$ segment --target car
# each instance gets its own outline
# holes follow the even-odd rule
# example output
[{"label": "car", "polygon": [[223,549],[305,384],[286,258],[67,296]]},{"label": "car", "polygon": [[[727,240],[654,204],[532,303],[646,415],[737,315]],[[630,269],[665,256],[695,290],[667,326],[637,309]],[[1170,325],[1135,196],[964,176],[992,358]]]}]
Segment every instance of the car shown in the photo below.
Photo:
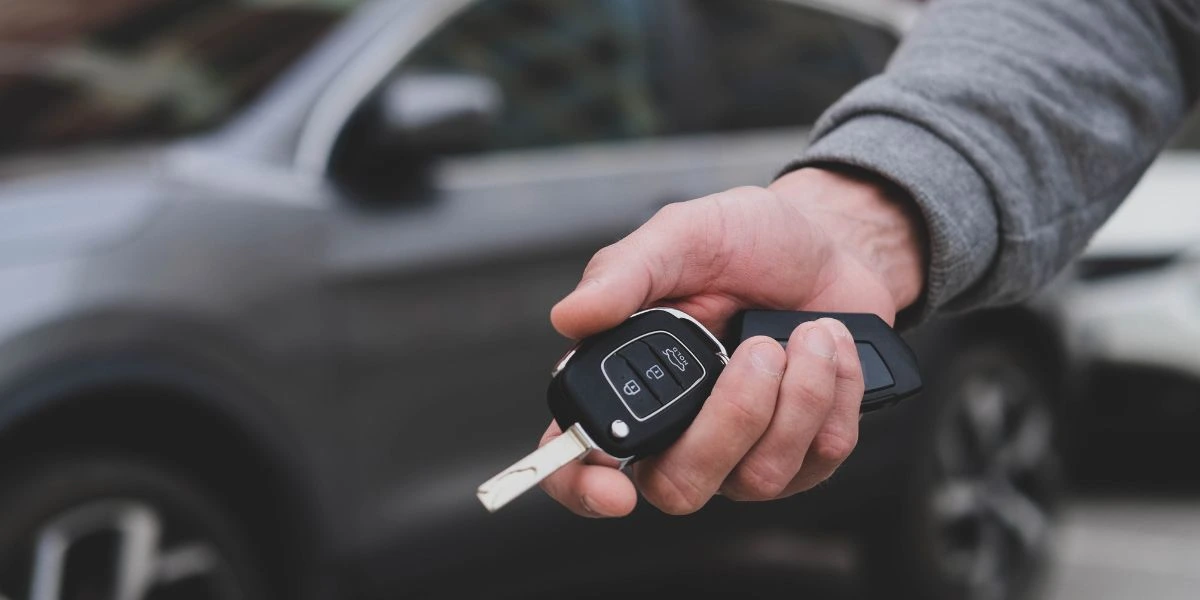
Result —
[{"label": "car", "polygon": [[[3,7],[0,32],[7,73],[0,81],[4,155],[0,178],[0,598],[328,598],[520,596],[570,589],[581,595],[621,593],[623,582],[769,565],[790,572],[819,559],[860,569],[893,598],[1017,598],[1036,579],[1050,526],[1054,484],[1052,428],[1061,353],[1053,327],[1033,308],[1019,307],[934,323],[909,335],[927,370],[925,396],[864,418],[860,449],[827,485],[785,501],[746,505],[717,500],[689,519],[668,518],[643,505],[627,520],[599,522],[574,517],[535,492],[490,516],[473,496],[477,485],[530,450],[549,419],[544,400],[549,367],[568,345],[547,322],[550,306],[573,287],[590,256],[668,204],[751,182],[766,183],[804,143],[807,129],[829,102],[881,69],[918,10],[895,0],[673,0],[651,3],[536,0],[207,3],[96,2],[75,14]],[[825,531],[852,540],[843,562],[836,544],[804,552]]]},{"label": "car", "polygon": [[1178,481],[1169,461],[1161,461],[1162,456],[1191,452],[1194,432],[1200,424],[1200,405],[1194,401],[1200,389],[1200,253],[1200,176],[1200,115],[1193,115],[1167,150],[1153,164],[1126,201],[1092,239],[1083,256],[1060,280],[1053,300],[1070,354],[1075,357],[1083,374],[1083,393],[1087,398],[1072,417],[1071,449],[1072,461],[1083,482],[1146,480]]}]

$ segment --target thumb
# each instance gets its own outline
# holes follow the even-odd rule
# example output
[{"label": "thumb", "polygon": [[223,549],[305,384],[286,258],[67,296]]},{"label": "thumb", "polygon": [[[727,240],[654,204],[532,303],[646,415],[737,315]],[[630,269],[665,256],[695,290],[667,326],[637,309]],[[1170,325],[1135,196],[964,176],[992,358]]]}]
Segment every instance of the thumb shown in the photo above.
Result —
[{"label": "thumb", "polygon": [[552,308],[551,323],[562,334],[575,340],[617,326],[632,314],[661,299],[699,291],[699,286],[692,283],[706,280],[698,273],[689,271],[689,265],[710,265],[714,262],[698,255],[714,252],[703,242],[711,211],[704,199],[665,206],[651,219],[624,239],[597,252],[587,266],[577,288]]}]

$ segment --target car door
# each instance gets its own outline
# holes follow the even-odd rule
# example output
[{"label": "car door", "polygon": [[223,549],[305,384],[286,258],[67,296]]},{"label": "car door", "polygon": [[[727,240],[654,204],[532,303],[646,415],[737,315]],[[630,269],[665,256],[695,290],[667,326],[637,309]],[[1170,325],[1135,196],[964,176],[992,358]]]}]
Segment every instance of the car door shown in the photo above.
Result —
[{"label": "car door", "polygon": [[[395,67],[391,80],[410,74],[467,77],[490,84],[504,103],[477,149],[429,153],[411,147],[389,154],[370,113],[387,95],[386,81],[347,124],[332,163],[332,182],[346,193],[335,215],[329,256],[339,356],[339,398],[355,426],[355,475],[363,491],[356,522],[363,543],[386,543],[417,531],[466,528],[464,521],[484,514],[472,496],[476,485],[532,448],[549,419],[544,397],[549,367],[570,344],[552,330],[547,316],[554,303],[572,289],[591,254],[636,227],[666,202],[690,199],[737,185],[764,184],[801,146],[813,109],[799,116],[786,110],[788,98],[774,100],[787,123],[748,118],[763,109],[738,105],[756,93],[756,82],[713,79],[694,59],[714,55],[730,78],[761,56],[727,57],[711,45],[723,43],[713,21],[729,15],[702,11],[716,2],[595,2],[591,0],[481,0],[441,23]],[[508,512],[539,509],[538,519],[546,528],[565,519],[565,511],[545,511],[541,497],[518,501]],[[669,35],[686,27],[700,37]],[[813,18],[811,9],[795,18]]]},{"label": "car door", "polygon": [[[328,259],[340,357],[339,397],[354,422],[355,474],[362,491],[355,523],[362,543],[370,545],[410,536],[413,528],[461,527],[462,517],[482,514],[473,492],[478,483],[533,447],[549,420],[544,395],[550,366],[570,345],[551,328],[547,314],[555,301],[572,289],[592,252],[636,227],[666,201],[687,198],[710,189],[688,164],[665,169],[629,157],[656,155],[643,146],[654,131],[653,115],[660,110],[648,85],[639,6],[576,0],[483,0],[449,17],[409,54],[347,124],[332,162],[332,183],[344,192],[343,203],[335,213]],[[394,148],[378,137],[372,102],[386,102],[390,83],[413,74],[441,77],[471,77],[500,91],[503,108],[481,137],[482,150]]]}]

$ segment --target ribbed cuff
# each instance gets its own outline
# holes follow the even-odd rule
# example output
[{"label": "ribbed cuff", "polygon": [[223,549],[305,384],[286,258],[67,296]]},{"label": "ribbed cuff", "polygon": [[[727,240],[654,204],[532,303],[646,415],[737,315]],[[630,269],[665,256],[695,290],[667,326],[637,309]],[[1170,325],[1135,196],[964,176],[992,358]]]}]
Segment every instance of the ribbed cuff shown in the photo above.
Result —
[{"label": "ribbed cuff", "polygon": [[875,112],[854,116],[826,130],[798,159],[787,165],[780,175],[804,167],[833,163],[845,164],[869,171],[893,182],[908,193],[918,206],[926,223],[930,246],[930,258],[923,295],[916,304],[905,310],[898,322],[910,325],[924,320],[983,277],[995,257],[998,247],[998,227],[997,214],[986,182],[973,165],[955,149],[930,130],[898,117]]}]

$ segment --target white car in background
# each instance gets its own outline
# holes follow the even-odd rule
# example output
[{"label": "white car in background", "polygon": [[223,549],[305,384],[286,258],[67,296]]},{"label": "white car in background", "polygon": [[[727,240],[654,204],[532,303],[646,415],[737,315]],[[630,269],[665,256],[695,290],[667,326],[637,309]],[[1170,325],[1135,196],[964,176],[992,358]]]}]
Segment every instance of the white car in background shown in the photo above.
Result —
[{"label": "white car in background", "polygon": [[1170,152],[1161,157],[1111,220],[1096,234],[1060,300],[1067,309],[1062,316],[1077,356],[1092,361],[1168,369],[1200,378],[1200,151]]},{"label": "white car in background", "polygon": [[1162,459],[1193,448],[1196,430],[1200,430],[1200,170],[1200,117],[1198,113],[1166,152],[1160,156],[1120,208],[1092,240],[1085,253],[1043,298],[1056,314],[1066,349],[1081,376],[1067,435],[1075,478],[1088,482],[1179,480],[1175,461]]}]

